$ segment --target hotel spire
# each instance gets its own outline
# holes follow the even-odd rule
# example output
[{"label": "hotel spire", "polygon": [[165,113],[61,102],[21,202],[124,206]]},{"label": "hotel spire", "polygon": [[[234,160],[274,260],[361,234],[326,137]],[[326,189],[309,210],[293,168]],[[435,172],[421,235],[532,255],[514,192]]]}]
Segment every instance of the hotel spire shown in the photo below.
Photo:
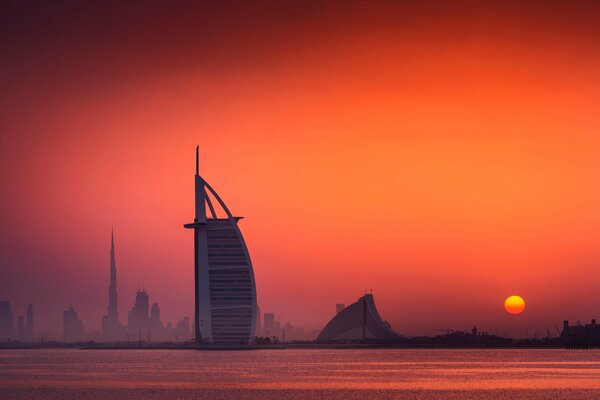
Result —
[{"label": "hotel spire", "polygon": [[199,145],[196,148],[196,162],[195,185],[195,222],[206,223],[206,205],[205,184],[204,180],[200,177],[199,172]]},{"label": "hotel spire", "polygon": [[199,145],[197,145],[196,150],[196,176],[199,176]]}]

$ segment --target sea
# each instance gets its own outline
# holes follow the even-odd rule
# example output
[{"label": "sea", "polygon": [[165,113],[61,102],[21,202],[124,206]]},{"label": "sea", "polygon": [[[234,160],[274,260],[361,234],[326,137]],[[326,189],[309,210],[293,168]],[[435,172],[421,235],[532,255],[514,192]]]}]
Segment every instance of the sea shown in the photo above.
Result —
[{"label": "sea", "polygon": [[75,399],[228,399],[232,400],[257,399],[460,399],[600,399],[600,350],[525,349],[289,349],[226,351],[170,350],[122,350],[30,349],[26,350],[0,350],[0,399],[40,399],[44,400]]}]

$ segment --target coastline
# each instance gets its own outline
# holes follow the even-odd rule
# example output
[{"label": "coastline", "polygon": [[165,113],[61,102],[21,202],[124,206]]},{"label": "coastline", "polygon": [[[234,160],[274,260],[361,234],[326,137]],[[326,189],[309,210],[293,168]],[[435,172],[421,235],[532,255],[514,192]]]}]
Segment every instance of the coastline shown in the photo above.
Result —
[{"label": "coastline", "polygon": [[66,349],[93,350],[188,350],[211,351],[240,351],[263,350],[285,350],[289,349],[308,350],[320,349],[339,350],[373,349],[382,350],[388,349],[392,350],[401,349],[429,350],[438,349],[483,349],[500,350],[505,349],[509,350],[514,349],[592,349],[598,347],[590,346],[568,346],[564,344],[546,344],[516,343],[501,346],[495,345],[479,345],[457,344],[453,345],[443,344],[392,344],[358,343],[286,343],[270,345],[219,345],[183,343],[94,343],[69,343],[48,342],[44,343],[15,343],[8,345],[4,343],[0,344],[0,350]]}]

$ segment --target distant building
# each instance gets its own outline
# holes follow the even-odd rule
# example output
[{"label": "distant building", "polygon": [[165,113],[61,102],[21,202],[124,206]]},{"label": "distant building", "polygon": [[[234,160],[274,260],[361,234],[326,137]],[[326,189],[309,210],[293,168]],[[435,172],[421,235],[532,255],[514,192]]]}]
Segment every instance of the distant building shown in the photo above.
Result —
[{"label": "distant building", "polygon": [[317,341],[325,342],[354,341],[392,341],[401,339],[403,337],[392,330],[390,324],[381,318],[376,308],[372,294],[366,294],[336,315],[324,328],[318,336]]},{"label": "distant building", "polygon": [[158,303],[153,303],[150,310],[150,319],[151,323],[159,323],[163,324],[160,321],[160,309]]},{"label": "distant building", "polygon": [[190,324],[189,317],[185,317],[180,321],[178,323],[176,329],[176,341],[185,341],[189,340],[191,335],[190,328]]},{"label": "distant building", "polygon": [[150,336],[152,341],[163,341],[172,339],[172,332],[170,332],[170,328],[165,327],[160,318],[160,309],[158,303],[153,303],[150,312],[149,328],[150,332]]},{"label": "distant building", "polygon": [[304,329],[299,327],[295,326],[289,322],[287,322],[282,329],[282,341],[286,341],[303,340],[305,339],[304,334]]},{"label": "distant building", "polygon": [[281,341],[305,340],[305,336],[304,329],[293,325],[291,322],[282,323],[278,317],[277,319],[274,313],[263,313],[263,327],[262,336],[272,338],[274,337]]},{"label": "distant building", "polygon": [[340,313],[345,307],[345,305],[340,303],[339,303],[337,304],[336,305],[336,315]]},{"label": "distant building", "polygon": [[590,324],[585,324],[569,325],[569,321],[565,320],[563,323],[563,330],[561,334],[561,339],[568,343],[570,342],[576,344],[592,344],[596,345],[600,344],[600,325],[597,324],[596,319],[592,319]]},{"label": "distant building", "polygon": [[76,342],[84,340],[84,332],[83,323],[78,317],[78,315],[72,306],[63,312],[63,338],[65,342]]},{"label": "distant building", "polygon": [[114,231],[111,230],[110,262],[110,277],[108,293],[108,301],[107,314],[102,317],[102,339],[106,341],[122,340],[124,336],[124,328],[119,321],[117,287],[117,275],[114,240]]},{"label": "distant building", "polygon": [[163,329],[163,325],[160,319],[160,309],[158,303],[153,303],[150,312],[150,327],[153,331],[157,331],[157,332]]},{"label": "distant building", "polygon": [[8,301],[0,301],[0,341],[6,341],[10,339],[14,339],[14,330],[13,323],[14,319],[13,314],[11,311],[10,304]]},{"label": "distant building", "polygon": [[140,339],[147,336],[149,331],[149,296],[145,290],[138,290],[136,293],[135,303],[128,315],[128,325],[131,338],[139,337]]},{"label": "distant building", "polygon": [[264,313],[264,335],[268,337],[273,336],[279,336],[279,329],[276,327],[275,322],[275,315],[272,313]]}]

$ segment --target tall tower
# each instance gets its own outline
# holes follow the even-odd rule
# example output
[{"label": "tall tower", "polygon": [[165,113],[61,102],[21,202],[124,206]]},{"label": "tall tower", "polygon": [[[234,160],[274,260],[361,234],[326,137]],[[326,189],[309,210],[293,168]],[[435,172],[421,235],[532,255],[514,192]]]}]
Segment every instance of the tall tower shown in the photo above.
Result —
[{"label": "tall tower", "polygon": [[108,301],[107,314],[102,317],[102,336],[104,340],[110,340],[121,339],[122,329],[119,321],[118,310],[117,287],[117,275],[114,242],[114,230],[111,228],[110,266],[110,279],[108,293]]},{"label": "tall tower", "polygon": [[115,255],[114,240],[114,231],[115,230],[111,229],[111,237],[110,260],[110,274],[109,297],[109,302],[107,312],[108,320],[114,323],[114,322],[118,323],[118,308],[117,285],[117,276]]},{"label": "tall tower", "polygon": [[[248,250],[238,225],[239,220],[243,217],[234,217],[219,196],[199,174],[199,154],[197,146],[196,152],[195,197],[195,215],[194,222],[183,226],[194,231],[195,302],[194,334],[196,341],[220,344],[248,344],[255,335],[256,303],[256,293],[253,269]],[[225,218],[219,218],[208,191],[225,214]],[[207,205],[211,216],[207,218]]]}]

